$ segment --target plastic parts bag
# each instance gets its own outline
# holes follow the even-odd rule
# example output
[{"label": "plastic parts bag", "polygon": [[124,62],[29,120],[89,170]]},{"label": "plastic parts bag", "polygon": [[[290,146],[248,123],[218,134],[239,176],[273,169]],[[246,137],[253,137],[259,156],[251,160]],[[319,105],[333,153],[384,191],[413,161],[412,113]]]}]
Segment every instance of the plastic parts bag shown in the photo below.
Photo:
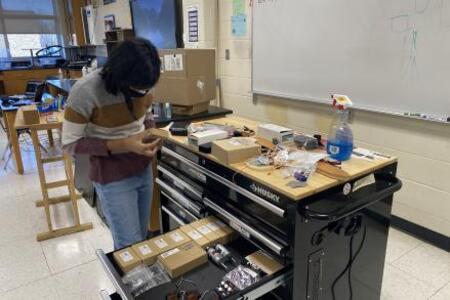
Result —
[{"label": "plastic parts bag", "polygon": [[135,296],[139,296],[150,289],[171,281],[168,275],[160,265],[157,262],[155,265],[149,266],[140,265],[126,273],[122,278],[123,282],[127,285],[131,292]]},{"label": "plastic parts bag", "polygon": [[251,286],[260,280],[260,277],[258,273],[248,268],[241,265],[240,265],[225,275],[224,279],[227,280],[240,290],[243,290]]},{"label": "plastic parts bag", "polygon": [[295,181],[292,185],[299,185],[306,184],[311,175],[313,175],[316,170],[317,162],[328,156],[324,153],[318,153],[299,150],[288,154],[287,161],[284,165],[285,167],[282,171],[283,177],[294,177]]}]

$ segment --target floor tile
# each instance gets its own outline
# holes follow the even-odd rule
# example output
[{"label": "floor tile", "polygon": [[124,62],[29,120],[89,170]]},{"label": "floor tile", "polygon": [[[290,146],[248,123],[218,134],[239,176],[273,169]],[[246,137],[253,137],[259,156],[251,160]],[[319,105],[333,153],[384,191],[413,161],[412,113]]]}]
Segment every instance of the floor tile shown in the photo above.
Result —
[{"label": "floor tile", "polygon": [[113,251],[114,249],[113,241],[111,233],[109,229],[106,225],[102,224],[95,224],[93,229],[83,233],[82,236],[91,246],[95,250],[100,249],[107,253]]},{"label": "floor tile", "polygon": [[54,276],[57,284],[57,290],[61,299],[82,300],[99,299],[99,292],[103,289],[110,293],[114,293],[114,289],[110,281],[105,274],[102,267],[98,261],[95,261],[88,263],[69,270]]},{"label": "floor tile", "polygon": [[20,203],[20,199],[16,199],[16,204],[12,200],[7,203],[4,199],[1,204],[1,220],[4,225],[0,226],[0,246],[5,245],[24,240],[35,240],[35,225],[34,220],[36,217],[36,211],[32,204],[26,204]]},{"label": "floor tile", "polygon": [[425,282],[436,285],[440,287],[444,286],[448,282],[450,281],[450,255],[445,251],[428,244],[422,244],[391,264],[396,267],[413,276]]},{"label": "floor tile", "polygon": [[24,260],[19,262],[5,263],[0,266],[0,290],[4,292],[8,291],[33,282],[37,280],[42,279],[49,276],[50,274],[44,255],[41,256],[37,256],[32,260]]},{"label": "floor tile", "polygon": [[82,233],[77,233],[42,242],[42,247],[49,267],[52,274],[58,273],[91,261],[96,260],[95,252],[91,245],[82,237]]},{"label": "floor tile", "polygon": [[427,299],[437,291],[438,287],[431,285],[420,280],[392,266],[386,265],[385,267],[383,280],[382,291],[382,300],[423,300]]},{"label": "floor tile", "polygon": [[449,283],[445,286],[434,295],[429,299],[431,300],[449,300],[450,298],[450,283]]},{"label": "floor tile", "polygon": [[55,280],[53,277],[47,277],[47,278],[40,280],[18,288],[8,292],[1,296],[1,300],[21,300],[25,299],[30,300],[56,300],[60,299],[57,292]]},{"label": "floor tile", "polygon": [[386,262],[390,263],[398,259],[410,251],[414,249],[423,243],[423,242],[416,238],[408,234],[394,228],[390,228],[389,233],[386,256]]},{"label": "floor tile", "polygon": [[24,240],[13,243],[7,244],[9,245],[0,246],[0,265],[8,264],[9,265],[19,263],[22,261],[31,261],[37,258],[41,257],[45,259],[41,245],[37,242],[32,240]]}]

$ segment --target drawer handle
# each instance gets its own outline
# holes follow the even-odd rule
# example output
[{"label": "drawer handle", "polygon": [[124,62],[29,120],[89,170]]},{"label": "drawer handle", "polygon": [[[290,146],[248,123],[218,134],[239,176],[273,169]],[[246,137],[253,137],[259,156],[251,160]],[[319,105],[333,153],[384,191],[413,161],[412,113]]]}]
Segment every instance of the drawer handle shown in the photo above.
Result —
[{"label": "drawer handle", "polygon": [[339,195],[328,195],[321,201],[330,201],[341,204],[334,211],[323,211],[315,210],[307,206],[303,206],[299,207],[300,214],[309,219],[323,220],[329,222],[341,219],[354,213],[383,199],[393,195],[396,191],[400,190],[402,183],[398,178],[379,175],[375,177],[377,181],[373,186],[377,185],[386,187],[385,188],[375,193],[371,193],[370,195],[352,196],[344,201],[340,200]]},{"label": "drawer handle", "polygon": [[162,187],[165,190],[171,194],[173,198],[184,205],[185,207],[193,209],[196,213],[200,214],[201,208],[200,208],[174,189],[160,179],[158,177],[155,182]]},{"label": "drawer handle", "polygon": [[161,151],[166,154],[175,158],[190,166],[200,172],[227,186],[227,187],[236,191],[240,194],[250,199],[256,203],[262,206],[275,214],[281,217],[285,217],[285,211],[277,206],[259,197],[243,188],[224,178],[194,163],[175,152],[165,147],[163,147]]},{"label": "drawer handle", "polygon": [[206,205],[230,221],[236,224],[241,227],[245,230],[251,235],[258,239],[261,242],[278,254],[281,255],[283,247],[281,245],[244,223],[236,217],[231,214],[227,211],[217,205],[208,198],[203,198]]},{"label": "drawer handle", "polygon": [[187,225],[184,222],[168,209],[166,207],[162,206],[161,205],[161,210],[165,212],[167,214],[173,219],[181,226]]},{"label": "drawer handle", "polygon": [[195,195],[200,199],[202,199],[202,194],[196,190],[191,186],[185,182],[176,177],[175,175],[160,165],[158,165],[157,168],[160,171],[164,174],[171,178],[173,180],[177,182],[177,184],[181,185],[182,186],[191,192]]},{"label": "drawer handle", "polygon": [[180,205],[171,197],[164,192],[162,190],[161,193],[163,195],[170,201],[179,208],[186,212],[190,217],[196,220],[198,220],[198,217],[194,215],[185,208]]}]

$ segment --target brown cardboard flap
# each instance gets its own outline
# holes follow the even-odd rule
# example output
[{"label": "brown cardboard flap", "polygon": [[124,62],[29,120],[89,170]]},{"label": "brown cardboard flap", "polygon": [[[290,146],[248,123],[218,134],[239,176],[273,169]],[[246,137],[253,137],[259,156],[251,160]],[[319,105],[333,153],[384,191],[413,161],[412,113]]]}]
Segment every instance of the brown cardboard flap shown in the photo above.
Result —
[{"label": "brown cardboard flap", "polygon": [[277,272],[282,269],[283,269],[284,266],[277,261],[275,259],[264,252],[260,250],[259,250],[246,257],[247,261],[248,261],[255,266],[269,275],[271,275]]}]

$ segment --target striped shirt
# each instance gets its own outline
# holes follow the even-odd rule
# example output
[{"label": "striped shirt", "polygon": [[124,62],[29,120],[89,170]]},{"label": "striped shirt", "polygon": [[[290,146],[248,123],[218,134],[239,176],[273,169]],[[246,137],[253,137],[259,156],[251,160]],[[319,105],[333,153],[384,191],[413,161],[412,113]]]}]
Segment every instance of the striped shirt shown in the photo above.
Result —
[{"label": "striped shirt", "polygon": [[151,159],[147,157],[133,153],[128,153],[109,155],[106,140],[122,139],[140,133],[149,127],[154,126],[153,117],[150,111],[152,100],[152,95],[133,99],[133,115],[129,112],[123,94],[114,95],[107,92],[104,82],[100,74],[100,70],[97,70],[78,81],[70,92],[64,115],[62,141],[64,150],[72,154],[85,154],[90,155],[90,177],[92,181],[102,184],[110,183],[141,174],[148,167]]}]

